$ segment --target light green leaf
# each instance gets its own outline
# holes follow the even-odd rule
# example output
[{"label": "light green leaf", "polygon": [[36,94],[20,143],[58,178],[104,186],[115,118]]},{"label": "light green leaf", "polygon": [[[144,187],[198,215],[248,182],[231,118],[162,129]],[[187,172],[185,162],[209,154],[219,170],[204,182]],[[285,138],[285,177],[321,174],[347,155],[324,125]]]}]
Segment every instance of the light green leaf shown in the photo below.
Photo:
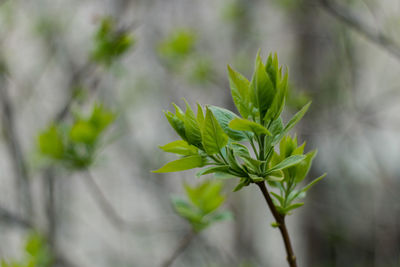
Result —
[{"label": "light green leaf", "polygon": [[289,167],[293,166],[301,162],[306,157],[303,155],[294,155],[284,159],[283,161],[269,169],[266,173],[267,175],[272,173],[275,171],[285,169]]},{"label": "light green leaf", "polygon": [[311,101],[310,101],[298,112],[295,114],[285,127],[281,134],[277,136],[272,145],[274,145],[279,142],[281,138],[287,134],[300,120],[305,114],[311,104]]},{"label": "light green leaf", "polygon": [[176,132],[182,139],[187,140],[185,132],[184,121],[178,118],[176,115],[169,111],[164,112],[164,113],[167,119],[172,127]]},{"label": "light green leaf", "polygon": [[189,143],[198,146],[200,145],[202,140],[201,135],[200,129],[198,123],[198,122],[192,109],[185,99],[184,100],[186,104],[186,111],[184,117],[184,119],[185,135]]},{"label": "light green leaf", "polygon": [[212,155],[218,153],[221,149],[227,145],[228,141],[228,137],[223,130],[210,109],[207,108],[206,113],[204,124],[202,128],[202,140],[203,146],[205,150],[208,155]]},{"label": "light green leaf", "polygon": [[187,156],[192,155],[197,155],[198,153],[198,148],[194,146],[187,143],[186,141],[182,140],[178,140],[159,147],[159,148],[166,152],[178,154]]},{"label": "light green leaf", "polygon": [[227,211],[223,211],[215,214],[209,218],[209,222],[212,223],[222,221],[229,220],[233,219],[233,214],[231,212]]},{"label": "light green leaf", "polygon": [[257,123],[246,119],[236,118],[229,123],[229,127],[234,130],[243,131],[249,131],[254,133],[257,135],[263,135],[261,134],[271,135],[271,133],[263,126]]},{"label": "light green leaf", "polygon": [[304,180],[304,179],[308,173],[311,167],[312,162],[317,153],[317,150],[313,150],[305,155],[306,157],[305,159],[296,166],[295,177],[295,182],[298,183],[299,183]]},{"label": "light green leaf", "polygon": [[204,166],[204,161],[201,155],[194,155],[193,156],[189,156],[185,157],[179,159],[168,163],[159,169],[151,172],[158,173],[174,172],[192,169],[197,167],[201,167]]},{"label": "light green leaf", "polygon": [[238,131],[234,130],[229,127],[229,122],[238,117],[237,115],[230,111],[219,107],[213,106],[209,106],[209,108],[223,129],[226,134],[232,139],[236,141],[241,141],[245,139],[248,139],[248,135],[240,131]]},{"label": "light green leaf", "polygon": [[214,176],[217,179],[224,180],[229,179],[236,178],[238,177],[231,174],[222,172],[216,172],[215,171]]},{"label": "light green leaf", "polygon": [[227,172],[229,170],[229,166],[225,165],[221,166],[215,166],[204,169],[200,171],[195,175],[198,176],[198,177],[204,175],[219,172]]},{"label": "light green leaf", "polygon": [[307,192],[311,187],[319,181],[326,177],[327,174],[325,173],[319,177],[315,179],[306,186],[304,188],[303,187],[301,191],[303,192]]},{"label": "light green leaf", "polygon": [[203,126],[204,120],[204,116],[202,108],[198,102],[197,105],[197,121],[200,128],[200,130]]},{"label": "light green leaf", "polygon": [[283,211],[286,214],[290,214],[289,212],[304,205],[304,203],[300,202],[301,203],[296,203],[292,204],[289,206],[284,208]]},{"label": "light green leaf", "polygon": [[241,115],[245,118],[248,118],[251,113],[251,112],[249,104],[249,98],[250,82],[242,75],[234,70],[229,66],[228,65],[228,70],[230,86],[231,90],[232,97],[236,107]]},{"label": "light green leaf", "polygon": [[246,178],[241,178],[240,182],[238,184],[233,190],[233,192],[237,192],[238,191],[244,187],[249,185],[250,184],[250,180]]},{"label": "light green leaf", "polygon": [[258,109],[259,110],[260,118],[263,119],[267,111],[270,107],[274,98],[276,91],[273,84],[270,79],[267,73],[264,65],[259,54],[258,53],[256,60],[255,71],[251,83],[251,89],[255,94],[255,99],[253,96],[253,102]]},{"label": "light green leaf", "polygon": [[250,178],[253,182],[263,182],[264,180],[264,178],[258,176],[253,174],[249,174]]},{"label": "light green leaf", "polygon": [[281,182],[284,178],[284,174],[282,170],[277,170],[279,171],[275,171],[271,173],[267,176],[266,175],[266,180],[270,182]]}]

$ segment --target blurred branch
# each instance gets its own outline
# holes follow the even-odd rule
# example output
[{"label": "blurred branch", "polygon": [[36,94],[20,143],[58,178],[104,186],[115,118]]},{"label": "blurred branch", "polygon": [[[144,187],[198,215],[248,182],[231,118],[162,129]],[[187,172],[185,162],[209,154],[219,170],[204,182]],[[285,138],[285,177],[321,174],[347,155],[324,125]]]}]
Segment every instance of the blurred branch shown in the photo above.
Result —
[{"label": "blurred branch", "polygon": [[15,226],[17,226],[28,229],[32,228],[32,227],[31,223],[27,220],[9,211],[2,207],[0,207],[0,220],[5,223],[8,224]]},{"label": "blurred branch", "polygon": [[99,186],[96,182],[93,176],[89,170],[87,170],[83,180],[85,181],[89,189],[99,206],[102,211],[113,225],[117,227],[129,228],[132,226],[125,219],[121,217],[107,198]]},{"label": "blurred branch", "polygon": [[376,30],[369,26],[365,23],[356,14],[349,10],[345,7],[338,4],[331,0],[319,0],[320,3],[323,9],[334,17],[362,35],[367,39],[372,42],[379,46],[400,60],[400,44],[396,43],[392,38],[380,31]]},{"label": "blurred branch", "polygon": [[196,235],[196,231],[192,230],[186,234],[180,242],[174,251],[170,256],[170,257],[165,260],[161,265],[163,267],[168,267],[172,265],[172,264],[179,255],[188,247],[190,243]]},{"label": "blurred branch", "polygon": [[[0,100],[2,116],[2,122],[1,122],[6,141],[6,145],[10,154],[14,170],[17,189],[19,192],[17,194],[21,201],[27,216],[31,221],[33,217],[32,197],[30,189],[30,181],[28,175],[28,170],[16,130],[14,111],[11,101],[9,97],[6,83],[5,72],[6,67],[3,65],[0,68]],[[5,64],[1,61],[0,64]]]}]

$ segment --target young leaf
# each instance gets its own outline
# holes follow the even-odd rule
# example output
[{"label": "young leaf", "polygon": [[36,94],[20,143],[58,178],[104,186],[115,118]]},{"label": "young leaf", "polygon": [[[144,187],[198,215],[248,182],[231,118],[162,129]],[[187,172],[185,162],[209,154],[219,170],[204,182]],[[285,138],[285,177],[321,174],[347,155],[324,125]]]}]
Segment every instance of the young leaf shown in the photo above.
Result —
[{"label": "young leaf", "polygon": [[243,188],[244,186],[248,186],[250,184],[250,180],[247,178],[241,178],[240,182],[238,184],[233,190],[233,192],[236,192]]},{"label": "young leaf", "polygon": [[151,172],[158,173],[174,172],[192,169],[197,167],[201,167],[204,166],[204,161],[202,156],[198,155],[192,155],[194,156],[190,156],[184,157],[179,159],[168,163],[159,169]]},{"label": "young leaf", "polygon": [[281,138],[285,135],[297,124],[300,119],[304,116],[308,109],[311,104],[311,101],[310,101],[298,112],[294,115],[285,127],[281,134],[276,137],[272,145],[274,145],[279,142]]},{"label": "young leaf", "polygon": [[164,112],[167,119],[172,127],[176,132],[183,140],[187,140],[185,132],[184,121],[180,119],[176,115],[169,111],[165,111],[167,112]]},{"label": "young leaf", "polygon": [[201,139],[201,134],[198,122],[192,109],[185,99],[184,100],[186,104],[186,111],[184,117],[184,121],[185,135],[189,143],[194,145],[198,147],[200,143],[201,144],[202,137]]},{"label": "young leaf", "polygon": [[198,148],[194,146],[187,143],[186,141],[182,140],[178,140],[159,147],[159,148],[166,152],[168,152],[183,155],[187,156],[192,155],[197,155],[198,153]]},{"label": "young leaf", "polygon": [[204,169],[200,171],[196,174],[197,177],[208,174],[219,172],[227,172],[229,170],[229,166],[225,165],[221,166],[215,166]]},{"label": "young leaf", "polygon": [[266,113],[270,107],[276,92],[275,88],[268,75],[265,68],[264,64],[262,63],[260,55],[258,53],[256,60],[256,64],[254,74],[251,83],[251,90],[255,93],[255,97],[253,97],[253,102],[259,110],[260,118],[263,119]]},{"label": "young leaf", "polygon": [[227,211],[223,211],[215,214],[209,218],[209,222],[211,223],[220,221],[231,220],[233,218],[233,214],[231,212]]},{"label": "young leaf", "polygon": [[250,82],[242,75],[234,70],[229,66],[228,65],[228,70],[230,86],[231,90],[232,97],[236,107],[241,115],[245,118],[248,118],[251,113],[249,105],[249,98]]},{"label": "young leaf", "polygon": [[240,131],[232,130],[229,126],[230,121],[238,117],[237,115],[230,111],[219,107],[213,106],[209,106],[209,108],[227,135],[233,140],[237,141],[241,141],[250,138],[246,134]]},{"label": "young leaf", "polygon": [[275,171],[285,169],[289,167],[293,166],[301,162],[306,157],[303,155],[294,155],[284,159],[283,161],[269,169],[266,173],[267,175],[272,173]]},{"label": "young leaf", "polygon": [[323,179],[325,177],[326,177],[327,174],[325,173],[319,177],[315,179],[306,186],[304,188],[303,187],[301,191],[304,192],[308,191],[311,187],[319,181]]},{"label": "young leaf", "polygon": [[223,130],[214,116],[211,110],[207,107],[206,115],[204,123],[202,130],[202,140],[203,146],[205,150],[208,155],[212,155],[218,153],[224,147],[225,147],[228,142],[228,137]]},{"label": "young leaf", "polygon": [[290,211],[294,209],[298,208],[304,205],[304,203],[300,202],[302,203],[296,203],[292,204],[289,206],[284,208],[283,210],[284,214],[289,214]]},{"label": "young leaf", "polygon": [[197,105],[197,121],[200,128],[200,130],[203,126],[204,120],[204,116],[202,108],[198,102]]},{"label": "young leaf", "polygon": [[311,167],[312,162],[317,153],[317,149],[306,154],[306,158],[296,166],[296,169],[295,174],[296,172],[295,181],[297,183],[299,183],[304,180],[304,179],[309,171],[309,170]]},{"label": "young leaf", "polygon": [[257,135],[263,135],[261,134],[271,135],[271,133],[263,126],[255,122],[245,119],[235,118],[229,123],[229,127],[234,130],[243,131],[249,131],[254,133]]}]

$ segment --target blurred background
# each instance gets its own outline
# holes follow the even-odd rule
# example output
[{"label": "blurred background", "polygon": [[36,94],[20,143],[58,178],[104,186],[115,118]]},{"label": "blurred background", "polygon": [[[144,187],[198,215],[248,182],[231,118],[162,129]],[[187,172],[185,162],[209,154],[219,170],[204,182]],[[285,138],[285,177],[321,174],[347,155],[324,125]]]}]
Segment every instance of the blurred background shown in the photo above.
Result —
[{"label": "blurred background", "polygon": [[[171,195],[183,195],[182,183],[195,184],[206,178],[197,179],[192,171],[160,175],[150,172],[174,157],[161,152],[157,147],[177,139],[162,110],[172,110],[171,102],[184,106],[183,97],[191,103],[211,104],[234,110],[226,70],[227,63],[250,79],[258,49],[265,60],[269,52],[277,52],[280,63],[289,68],[290,90],[284,115],[285,121],[311,99],[314,104],[294,131],[307,145],[306,150],[319,148],[309,179],[326,172],[328,176],[310,191],[303,207],[286,219],[300,266],[317,267],[355,266],[400,267],[400,138],[400,87],[400,2],[395,0],[253,0],[96,0],[38,0],[34,1],[2,0],[0,4],[0,104],[1,124],[0,157],[0,259],[19,262],[31,252],[49,254],[55,259],[51,266],[159,266],[171,254],[190,228],[186,221],[175,214],[169,200]],[[227,182],[223,185],[227,200],[224,208],[231,211],[236,218],[216,224],[199,234],[176,260],[173,266],[286,266],[284,247],[279,231],[269,226],[274,220],[257,188],[252,186],[232,194],[235,183]],[[55,124],[68,125],[78,116],[90,115],[94,103],[101,103],[115,113],[115,120],[105,134],[94,160],[87,169],[77,170],[49,163],[40,155],[44,145],[53,152],[57,144],[42,140],[53,140],[42,132]],[[32,230],[39,232],[46,241],[31,234]]]}]

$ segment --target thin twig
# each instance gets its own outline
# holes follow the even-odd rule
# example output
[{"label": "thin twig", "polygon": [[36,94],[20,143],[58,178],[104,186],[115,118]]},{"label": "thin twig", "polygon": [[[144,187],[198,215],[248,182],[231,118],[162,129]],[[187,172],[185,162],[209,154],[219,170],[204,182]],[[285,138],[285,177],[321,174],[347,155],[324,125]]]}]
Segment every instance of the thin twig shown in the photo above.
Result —
[{"label": "thin twig", "polygon": [[400,61],[400,44],[396,43],[392,38],[380,31],[374,29],[363,22],[364,21],[351,11],[344,7],[338,4],[331,0],[319,0],[320,4],[324,10],[330,14],[334,17],[339,20],[365,37],[370,41],[374,43],[393,55]]},{"label": "thin twig", "polygon": [[165,260],[161,265],[163,267],[167,267],[171,266],[177,257],[188,247],[190,243],[196,235],[196,231],[192,230],[186,234],[182,239],[174,251],[170,256],[170,257]]},{"label": "thin twig", "polygon": [[259,187],[262,192],[265,199],[268,205],[270,210],[274,217],[277,223],[282,236],[284,242],[287,255],[287,260],[289,264],[290,267],[297,267],[296,258],[296,257],[293,250],[290,239],[285,222],[285,216],[281,215],[276,209],[265,185],[265,182],[258,182],[260,183],[256,183]]}]

